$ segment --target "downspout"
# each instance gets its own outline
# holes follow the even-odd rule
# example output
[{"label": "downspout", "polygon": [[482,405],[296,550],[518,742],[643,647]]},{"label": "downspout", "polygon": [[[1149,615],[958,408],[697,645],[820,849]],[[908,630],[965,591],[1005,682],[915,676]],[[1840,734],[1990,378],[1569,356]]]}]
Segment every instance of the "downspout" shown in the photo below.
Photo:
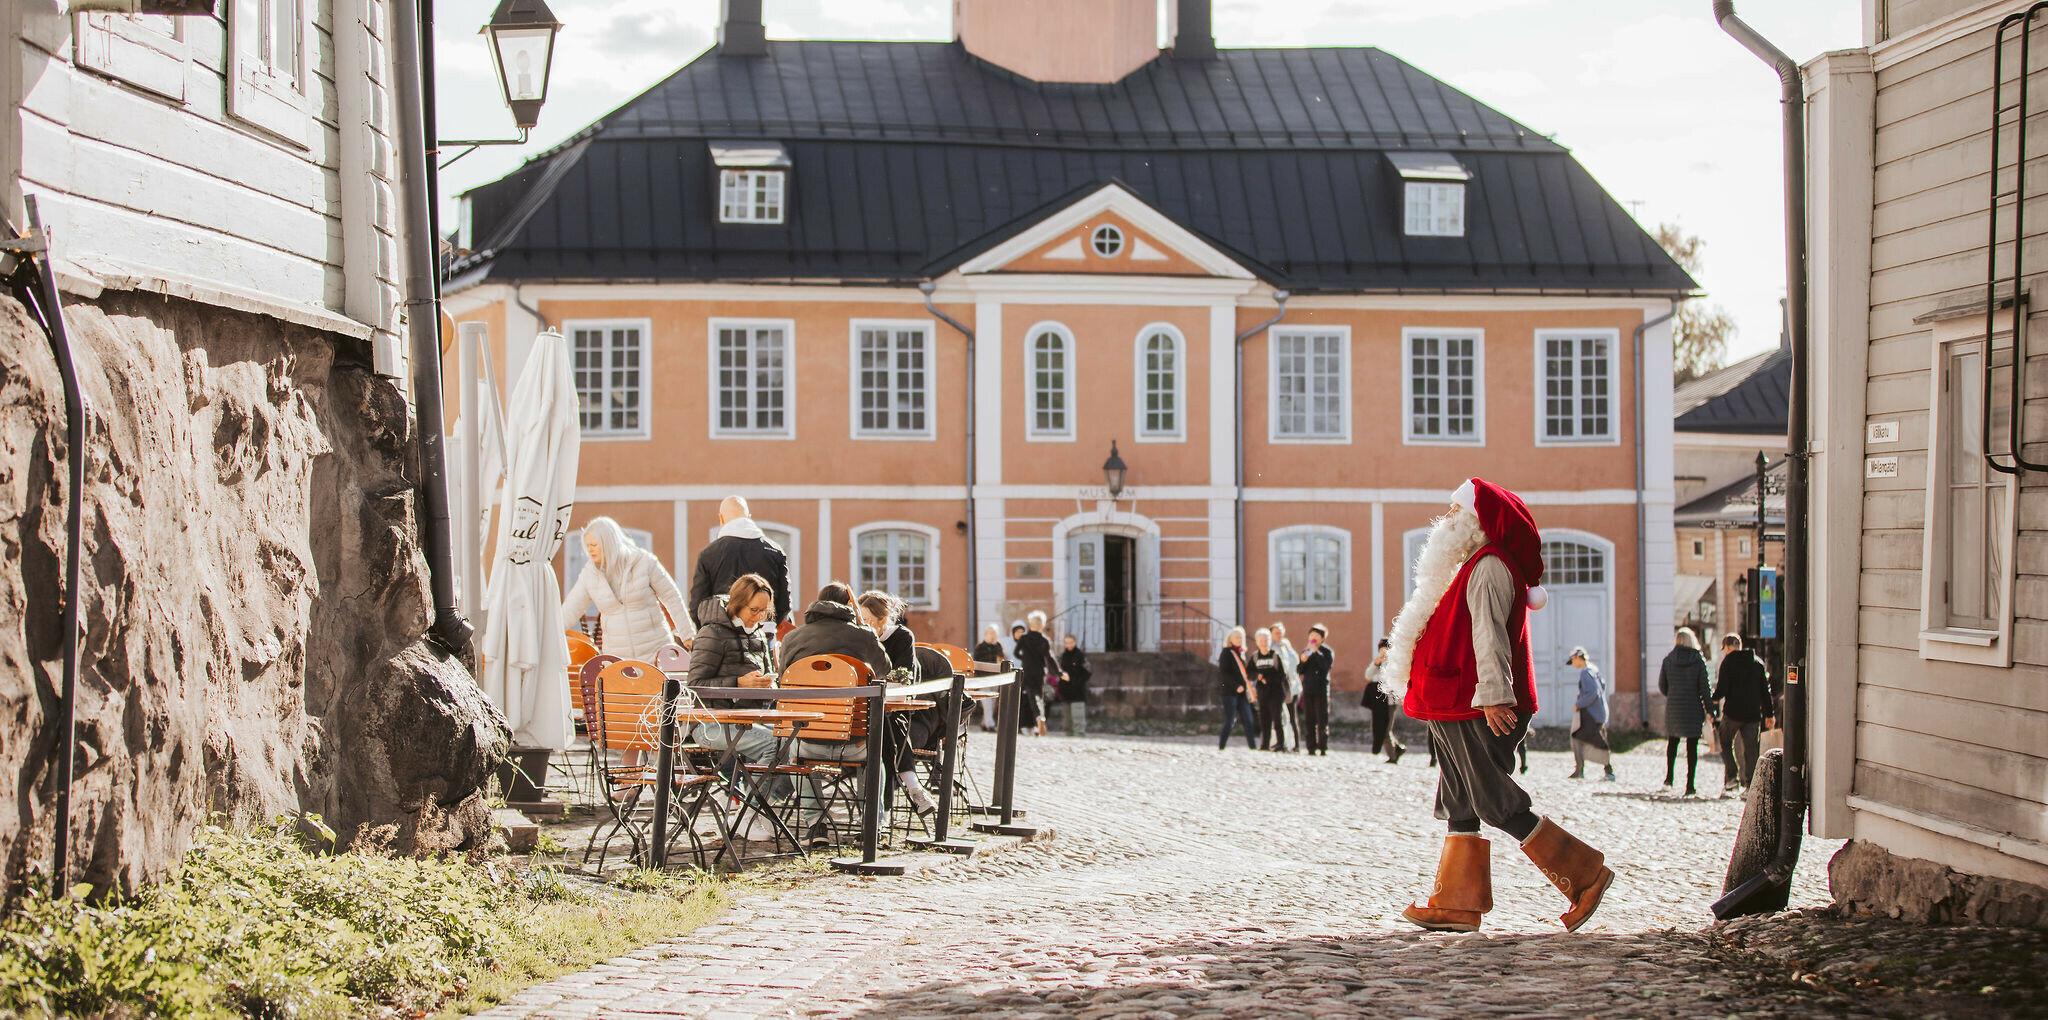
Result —
[{"label": "downspout", "polygon": [[[1646,448],[1644,437],[1645,417],[1643,340],[1648,331],[1674,318],[1680,302],[1675,299],[1666,313],[1654,319],[1647,320],[1633,330],[1632,355],[1636,391],[1635,408],[1635,461],[1636,517],[1638,541],[1637,570],[1638,608],[1645,604],[1641,596],[1647,590],[1647,510],[1644,495]],[[1640,640],[1640,664],[1638,697],[1640,722],[1646,729],[1650,720],[1647,696],[1647,680],[1651,670],[1650,647],[1647,640]],[[1639,628],[1646,639],[1649,632],[1645,621],[1639,621]]]},{"label": "downspout", "polygon": [[1804,679],[1809,598],[1807,564],[1809,426],[1807,412],[1810,371],[1804,99],[1803,77],[1799,64],[1735,15],[1732,0],[1713,0],[1713,16],[1725,32],[1773,68],[1780,79],[1785,193],[1788,330],[1792,367],[1788,409],[1789,427],[1785,536],[1786,554],[1784,729],[1779,842],[1776,855],[1765,871],[1727,893],[1712,907],[1718,919],[1782,907],[1797,861],[1809,798],[1808,741]]},{"label": "downspout", "polygon": [[1248,611],[1245,567],[1247,554],[1245,494],[1246,490],[1245,461],[1245,426],[1243,381],[1245,377],[1244,350],[1248,340],[1281,321],[1284,317],[1290,292],[1283,290],[1275,290],[1276,312],[1272,317],[1237,334],[1235,340],[1234,418],[1235,422],[1235,500],[1234,511],[1236,620],[1241,624],[1246,620]]},{"label": "downspout", "polygon": [[919,285],[926,311],[962,334],[966,341],[965,438],[966,492],[967,596],[968,616],[965,645],[978,639],[978,557],[975,486],[976,482],[976,385],[975,372],[976,332],[963,323],[936,307],[934,301],[935,283],[923,280]]},{"label": "downspout", "polygon": [[449,652],[466,652],[475,633],[456,605],[444,446],[439,312],[437,290],[439,241],[434,232],[422,62],[429,58],[421,36],[420,11],[413,0],[400,0],[391,6],[396,71],[393,96],[397,112],[398,142],[404,185],[400,197],[407,239],[405,313],[410,348],[408,376],[412,386],[420,460],[417,510],[423,552],[428,564],[435,616],[430,633]]}]

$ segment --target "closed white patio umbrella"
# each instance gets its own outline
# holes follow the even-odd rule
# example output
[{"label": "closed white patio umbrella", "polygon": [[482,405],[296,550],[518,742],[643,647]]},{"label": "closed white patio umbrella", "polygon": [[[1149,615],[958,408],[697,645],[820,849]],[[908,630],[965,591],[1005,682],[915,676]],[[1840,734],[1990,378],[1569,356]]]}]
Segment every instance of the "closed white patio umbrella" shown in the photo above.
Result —
[{"label": "closed white patio umbrella", "polygon": [[561,625],[561,591],[553,566],[573,509],[580,443],[578,407],[565,341],[552,329],[539,335],[508,401],[505,419],[506,451],[505,483],[499,508],[496,548],[486,596],[487,622],[482,649],[485,693],[507,717],[513,748],[562,750],[571,745],[573,734],[565,678],[569,655]]}]

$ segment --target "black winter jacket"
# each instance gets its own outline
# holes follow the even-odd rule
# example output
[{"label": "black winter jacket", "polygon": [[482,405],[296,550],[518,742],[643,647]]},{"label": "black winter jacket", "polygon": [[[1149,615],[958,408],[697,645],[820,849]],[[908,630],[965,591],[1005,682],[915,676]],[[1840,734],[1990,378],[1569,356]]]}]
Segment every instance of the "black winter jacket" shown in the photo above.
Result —
[{"label": "black winter jacket", "polygon": [[1313,691],[1327,694],[1334,663],[1334,654],[1326,644],[1313,651],[1303,655],[1297,669],[1304,692]]},{"label": "black winter jacket", "polygon": [[917,651],[915,634],[905,625],[898,623],[887,639],[880,639],[894,670],[908,670],[911,674],[911,683],[923,678]]},{"label": "black winter jacket", "polygon": [[772,673],[768,644],[768,631],[765,625],[752,631],[743,630],[728,614],[726,596],[718,596],[707,601],[700,609],[699,628],[693,642],[688,671],[688,684],[693,687],[736,687],[740,678],[751,672]]},{"label": "black winter jacket", "polygon": [[1266,652],[1260,652],[1254,649],[1247,655],[1247,668],[1260,685],[1262,694],[1269,692],[1278,692],[1282,697],[1288,687],[1283,661],[1277,648]]},{"label": "black winter jacket", "polygon": [[1227,699],[1233,695],[1251,695],[1251,676],[1245,661],[1243,650],[1226,644],[1219,654],[1217,664],[1218,698]]},{"label": "black winter jacket", "polygon": [[1765,667],[1752,650],[1743,648],[1724,656],[1718,666],[1718,677],[1712,697],[1720,705],[1724,718],[1732,722],[1755,723],[1775,713],[1775,691]]},{"label": "black winter jacket", "polygon": [[1045,676],[1050,672],[1056,672],[1058,667],[1054,659],[1049,640],[1042,632],[1028,631],[1017,642],[1017,653],[1020,689],[1028,693],[1039,693],[1042,689]]},{"label": "black winter jacket", "polygon": [[1059,669],[1065,678],[1059,686],[1059,701],[1086,703],[1088,684],[1092,671],[1088,665],[1085,652],[1077,646],[1071,649],[1063,649],[1058,657]]},{"label": "black winter jacket", "polygon": [[805,622],[788,633],[781,644],[780,661],[784,669],[803,658],[823,654],[846,654],[869,665],[876,681],[885,678],[893,668],[891,661],[873,632],[855,621],[854,609],[850,604],[818,601],[811,604],[805,614]]},{"label": "black winter jacket", "polygon": [[999,642],[988,642],[984,641],[976,645],[972,651],[973,659],[978,662],[995,663],[1005,661],[1007,657],[1003,647]]},{"label": "black winter jacket", "polygon": [[767,580],[773,590],[775,622],[788,618],[792,608],[792,597],[788,587],[787,555],[781,548],[765,537],[745,537],[727,534],[712,541],[700,554],[696,562],[688,595],[691,612],[701,612],[700,606],[715,596],[726,594],[737,579],[749,573],[756,574]]}]

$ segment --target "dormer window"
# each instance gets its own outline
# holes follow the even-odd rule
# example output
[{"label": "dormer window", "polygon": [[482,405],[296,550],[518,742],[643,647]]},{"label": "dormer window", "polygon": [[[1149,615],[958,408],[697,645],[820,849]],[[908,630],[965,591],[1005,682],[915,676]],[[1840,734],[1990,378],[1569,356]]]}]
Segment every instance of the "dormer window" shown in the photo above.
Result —
[{"label": "dormer window", "polygon": [[1433,152],[1396,152],[1388,154],[1388,159],[1403,181],[1404,234],[1417,237],[1462,237],[1465,233],[1465,190],[1471,174],[1449,153]]},{"label": "dormer window", "polygon": [[719,221],[731,224],[780,224],[786,222],[787,188],[790,160],[785,148],[780,143],[762,142],[710,142],[711,157],[719,170]]}]

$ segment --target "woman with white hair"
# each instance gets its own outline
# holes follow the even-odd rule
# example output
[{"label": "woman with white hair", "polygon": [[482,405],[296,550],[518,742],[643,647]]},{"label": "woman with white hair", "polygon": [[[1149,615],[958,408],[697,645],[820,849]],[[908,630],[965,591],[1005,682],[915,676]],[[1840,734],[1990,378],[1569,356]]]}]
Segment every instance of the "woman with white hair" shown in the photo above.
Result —
[{"label": "woman with white hair", "polygon": [[1677,751],[1681,738],[1686,745],[1687,769],[1684,796],[1696,796],[1695,775],[1699,743],[1704,723],[1711,710],[1707,666],[1700,651],[1697,638],[1689,628],[1679,628],[1676,633],[1676,645],[1663,660],[1659,681],[1659,690],[1667,699],[1665,709],[1665,734],[1667,738],[1667,771],[1663,786],[1667,788],[1673,786]]},{"label": "woman with white hair", "polygon": [[599,516],[584,524],[582,539],[589,561],[578,575],[562,606],[564,628],[575,628],[587,606],[596,604],[602,627],[601,652],[651,663],[662,648],[670,644],[686,645],[694,635],[694,626],[679,588],[654,554],[637,546],[612,518]]},{"label": "woman with white hair", "polygon": [[1226,635],[1224,645],[1218,657],[1218,691],[1224,718],[1219,741],[1219,751],[1226,749],[1234,724],[1240,723],[1249,748],[1257,750],[1259,746],[1252,700],[1257,694],[1246,660],[1245,647],[1246,633],[1243,627],[1233,627]]}]

